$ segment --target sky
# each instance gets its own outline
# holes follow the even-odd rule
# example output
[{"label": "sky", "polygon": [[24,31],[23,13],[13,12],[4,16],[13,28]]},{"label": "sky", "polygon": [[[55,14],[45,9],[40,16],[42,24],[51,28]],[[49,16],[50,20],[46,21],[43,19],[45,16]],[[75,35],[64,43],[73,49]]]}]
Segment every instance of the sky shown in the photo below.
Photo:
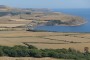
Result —
[{"label": "sky", "polygon": [[13,7],[24,8],[90,8],[90,0],[0,0],[0,5],[5,5]]}]

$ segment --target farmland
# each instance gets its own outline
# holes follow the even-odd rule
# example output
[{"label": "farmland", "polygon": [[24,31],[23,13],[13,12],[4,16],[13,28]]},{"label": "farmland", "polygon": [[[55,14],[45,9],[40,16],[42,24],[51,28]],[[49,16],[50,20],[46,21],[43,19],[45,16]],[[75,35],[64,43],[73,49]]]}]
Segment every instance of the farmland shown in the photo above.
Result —
[{"label": "farmland", "polygon": [[69,48],[74,48],[75,49],[83,52],[84,51],[84,47],[89,47],[90,49],[90,40],[89,42],[90,38],[90,34],[84,33],[64,33],[50,32],[35,32],[21,31],[7,31],[9,32],[5,31],[0,31],[0,45],[8,46],[21,45],[26,45],[24,43],[31,45],[33,45],[40,49],[45,49],[46,48],[50,49],[50,48],[54,49],[58,49],[62,48],[60,49],[64,48],[68,49]]}]

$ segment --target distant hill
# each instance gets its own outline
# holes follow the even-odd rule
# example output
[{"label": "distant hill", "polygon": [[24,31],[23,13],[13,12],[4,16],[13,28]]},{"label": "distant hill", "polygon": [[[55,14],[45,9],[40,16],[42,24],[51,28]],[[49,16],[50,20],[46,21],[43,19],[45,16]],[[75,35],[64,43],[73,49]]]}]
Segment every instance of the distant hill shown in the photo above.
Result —
[{"label": "distant hill", "polygon": [[[44,21],[44,20],[48,20],[49,21],[49,20],[58,20],[53,22],[49,22],[49,26],[50,24],[52,25],[53,23],[55,25],[59,24],[60,25],[76,26],[76,25],[81,25],[85,23],[85,20],[82,18],[77,16],[67,15],[67,14],[64,14],[59,12],[52,12],[50,9],[46,9],[46,8],[12,8],[12,7],[9,7],[4,5],[0,5],[0,17],[2,17],[2,16],[10,16],[11,18],[13,17],[13,18],[16,18],[16,17],[20,19],[26,19],[26,20],[43,20]],[[58,22],[59,19],[60,21]],[[11,16],[13,16],[11,17]],[[55,23],[54,23],[55,22]],[[51,23],[52,23],[52,24]]]},{"label": "distant hill", "polygon": [[0,5],[0,14],[1,12],[0,16],[8,15],[9,14],[13,15],[24,14],[31,14],[31,12],[50,12],[52,10],[44,8],[39,9],[41,8],[15,8],[3,5]]},{"label": "distant hill", "polygon": [[50,12],[51,10],[50,9],[42,8],[13,8],[8,6],[2,5],[0,5],[0,10],[4,10],[8,11],[9,9],[9,11],[22,12],[31,12],[29,11],[34,12]]},{"label": "distant hill", "polygon": [[8,7],[4,5],[0,5],[0,9],[3,9]]},{"label": "distant hill", "polygon": [[0,10],[4,9],[8,10],[6,9],[13,9],[11,7],[4,5],[0,5]]}]

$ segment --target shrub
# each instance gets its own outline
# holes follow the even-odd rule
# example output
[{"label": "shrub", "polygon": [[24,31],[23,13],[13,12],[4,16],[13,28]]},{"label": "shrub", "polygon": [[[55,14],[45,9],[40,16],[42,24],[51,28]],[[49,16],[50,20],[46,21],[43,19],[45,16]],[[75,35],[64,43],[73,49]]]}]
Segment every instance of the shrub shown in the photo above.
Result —
[{"label": "shrub", "polygon": [[29,55],[32,57],[38,57],[38,58],[42,57],[42,54],[40,50],[35,49],[31,49],[30,51],[29,49]]},{"label": "shrub", "polygon": [[35,46],[29,45],[28,44],[28,48],[31,49],[37,49]]},{"label": "shrub", "polygon": [[89,52],[87,53],[82,53],[73,49],[69,48],[70,49],[38,49],[35,47],[31,45],[27,47],[25,46],[15,45],[17,46],[12,47],[4,46],[0,46],[0,56],[4,56],[17,57],[35,57],[39,58],[44,57],[49,57],[58,58],[69,59],[82,60],[90,60],[90,53]]}]

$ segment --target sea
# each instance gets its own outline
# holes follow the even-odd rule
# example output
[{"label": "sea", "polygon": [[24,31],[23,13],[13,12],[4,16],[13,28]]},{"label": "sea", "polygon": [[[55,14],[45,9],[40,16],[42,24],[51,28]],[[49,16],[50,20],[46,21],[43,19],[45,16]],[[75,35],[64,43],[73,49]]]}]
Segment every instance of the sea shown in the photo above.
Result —
[{"label": "sea", "polygon": [[79,26],[38,26],[34,29],[39,30],[49,31],[53,32],[51,31],[56,32],[78,32],[82,33],[80,32],[85,33],[90,33],[90,9],[86,8],[88,9],[53,9],[54,12],[61,12],[67,14],[74,15],[75,16],[79,16],[83,18],[87,21],[87,23]]}]

